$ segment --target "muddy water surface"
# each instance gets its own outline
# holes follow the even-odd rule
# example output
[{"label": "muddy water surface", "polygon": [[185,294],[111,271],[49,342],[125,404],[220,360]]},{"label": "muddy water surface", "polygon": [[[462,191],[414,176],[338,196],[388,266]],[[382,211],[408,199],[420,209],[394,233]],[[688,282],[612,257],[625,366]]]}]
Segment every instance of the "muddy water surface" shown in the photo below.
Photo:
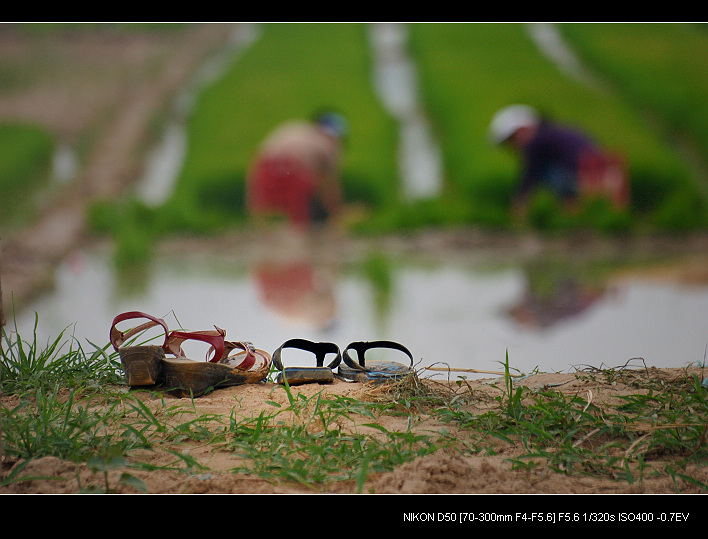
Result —
[{"label": "muddy water surface", "polygon": [[58,270],[56,291],[31,305],[17,320],[22,335],[31,335],[35,312],[39,313],[39,342],[55,337],[67,327],[84,346],[107,344],[112,317],[124,311],[139,310],[164,318],[171,328],[212,329],[214,324],[227,330],[227,339],[249,341],[271,353],[286,340],[294,337],[335,342],[343,348],[351,341],[385,339],[401,342],[411,350],[420,369],[440,362],[457,369],[501,370],[507,350],[511,366],[527,374],[537,368],[544,372],[569,371],[587,366],[614,367],[626,364],[671,367],[703,362],[708,341],[708,283],[666,277],[667,272],[624,267],[589,270],[562,261],[532,260],[515,262],[459,250],[452,257],[410,258],[376,254],[343,263],[308,255],[245,259],[227,254],[157,256],[142,279],[128,287],[112,268],[109,249],[76,252]]}]

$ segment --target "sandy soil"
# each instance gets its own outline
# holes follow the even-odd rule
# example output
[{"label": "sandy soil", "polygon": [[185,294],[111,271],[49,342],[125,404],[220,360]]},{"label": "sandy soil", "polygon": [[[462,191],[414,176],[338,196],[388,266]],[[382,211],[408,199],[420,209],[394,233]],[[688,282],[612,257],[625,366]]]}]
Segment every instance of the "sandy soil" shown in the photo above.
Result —
[{"label": "sandy soil", "polygon": [[[653,466],[661,468],[663,460],[647,461],[643,480],[630,484],[624,479],[595,478],[579,474],[567,475],[553,471],[543,464],[531,471],[514,471],[508,459],[523,453],[523,447],[496,440],[496,456],[470,452],[462,453],[443,450],[405,464],[390,472],[370,474],[362,492],[382,494],[673,494],[677,486],[668,476],[656,477],[647,471]],[[175,471],[141,471],[121,469],[110,471],[109,484],[120,493],[132,493],[137,491],[118,482],[120,473],[127,472],[143,481],[150,493],[221,494],[284,494],[321,492],[334,493],[355,493],[354,482],[332,484],[328,488],[272,483],[253,475],[235,474],[229,470],[240,462],[233,453],[208,444],[177,443],[138,455],[134,459],[158,465],[166,465],[176,460],[167,450],[187,452],[208,469],[194,473]],[[617,406],[620,396],[647,392],[636,388],[636,382],[644,380],[662,381],[668,391],[676,380],[687,375],[684,369],[647,369],[642,367],[625,371],[612,382],[607,382],[603,376],[590,376],[586,373],[533,375],[519,382],[530,389],[551,388],[569,395],[578,395],[601,407]],[[103,475],[95,475],[83,464],[79,465],[52,457],[44,457],[31,462],[20,474],[24,477],[36,477],[0,488],[0,493],[76,493],[81,488],[103,487]],[[287,409],[287,397],[282,387],[270,382],[219,389],[193,401],[197,414],[212,414],[228,419],[232,414],[236,417],[251,417],[263,409],[272,414],[274,408],[267,401],[277,402]],[[427,372],[420,380],[429,390],[447,394],[473,394],[468,410],[480,412],[498,405],[494,397],[499,395],[502,378],[494,377],[466,381],[462,389]],[[317,393],[342,395],[363,400],[391,399],[391,393],[381,387],[337,380],[329,385],[306,384],[293,389],[307,397]],[[444,429],[459,440],[471,440],[471,432],[438,421],[425,410],[415,410],[416,432],[431,435]],[[190,414],[192,401],[163,395],[165,401],[148,392],[138,391],[148,408],[159,417],[164,417],[165,407],[181,406]],[[409,418],[405,415],[382,415],[377,421],[388,430],[404,432]],[[708,484],[708,467],[691,467],[687,472],[695,479]],[[682,493],[700,493],[697,488],[680,479],[677,484]],[[15,462],[5,461],[3,471],[8,475]],[[591,437],[582,442],[591,447],[595,443]],[[11,405],[12,397],[5,397],[4,405]],[[705,371],[694,369],[696,375],[705,376]],[[369,422],[370,418],[362,418],[361,423]]]}]

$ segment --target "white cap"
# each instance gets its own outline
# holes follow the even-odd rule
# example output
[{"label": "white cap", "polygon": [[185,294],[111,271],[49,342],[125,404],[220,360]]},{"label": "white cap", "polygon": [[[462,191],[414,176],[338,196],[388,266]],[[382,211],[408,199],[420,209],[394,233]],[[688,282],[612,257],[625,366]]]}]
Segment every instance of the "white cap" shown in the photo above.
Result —
[{"label": "white cap", "polygon": [[524,127],[531,127],[535,126],[539,123],[540,119],[538,112],[533,108],[526,105],[517,104],[505,107],[496,113],[490,125],[490,135],[492,139],[496,144],[500,144],[507,140],[518,129]]}]

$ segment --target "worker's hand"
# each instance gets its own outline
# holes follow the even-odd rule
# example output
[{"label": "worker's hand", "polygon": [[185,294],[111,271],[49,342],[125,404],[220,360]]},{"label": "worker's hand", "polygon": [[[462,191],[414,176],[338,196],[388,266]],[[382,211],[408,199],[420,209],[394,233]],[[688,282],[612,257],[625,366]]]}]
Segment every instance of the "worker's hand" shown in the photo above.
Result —
[{"label": "worker's hand", "polygon": [[512,201],[511,210],[511,216],[513,221],[520,221],[525,220],[528,211],[528,207],[526,199],[521,197],[517,197]]}]

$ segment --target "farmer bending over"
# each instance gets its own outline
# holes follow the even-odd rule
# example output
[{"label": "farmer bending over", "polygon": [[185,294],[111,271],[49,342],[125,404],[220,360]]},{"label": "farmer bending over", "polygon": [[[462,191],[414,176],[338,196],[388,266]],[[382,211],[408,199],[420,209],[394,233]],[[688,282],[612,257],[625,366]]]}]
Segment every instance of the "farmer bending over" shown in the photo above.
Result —
[{"label": "farmer bending over", "polygon": [[524,105],[511,105],[501,110],[494,116],[490,128],[490,134],[494,143],[509,147],[520,155],[522,163],[522,172],[514,206],[523,206],[533,192],[542,187],[548,189],[565,202],[573,202],[582,194],[594,192],[608,196],[617,204],[625,205],[627,196],[627,183],[622,167],[613,157],[606,155],[589,137],[577,130],[558,125],[541,117],[534,108]]},{"label": "farmer bending over", "polygon": [[339,213],[341,202],[340,172],[342,148],[346,132],[346,120],[338,114],[329,112],[318,115],[312,122],[294,121],[280,126],[265,139],[253,161],[247,179],[247,198],[249,210],[255,215],[284,215],[293,224],[304,227],[328,221]]}]

